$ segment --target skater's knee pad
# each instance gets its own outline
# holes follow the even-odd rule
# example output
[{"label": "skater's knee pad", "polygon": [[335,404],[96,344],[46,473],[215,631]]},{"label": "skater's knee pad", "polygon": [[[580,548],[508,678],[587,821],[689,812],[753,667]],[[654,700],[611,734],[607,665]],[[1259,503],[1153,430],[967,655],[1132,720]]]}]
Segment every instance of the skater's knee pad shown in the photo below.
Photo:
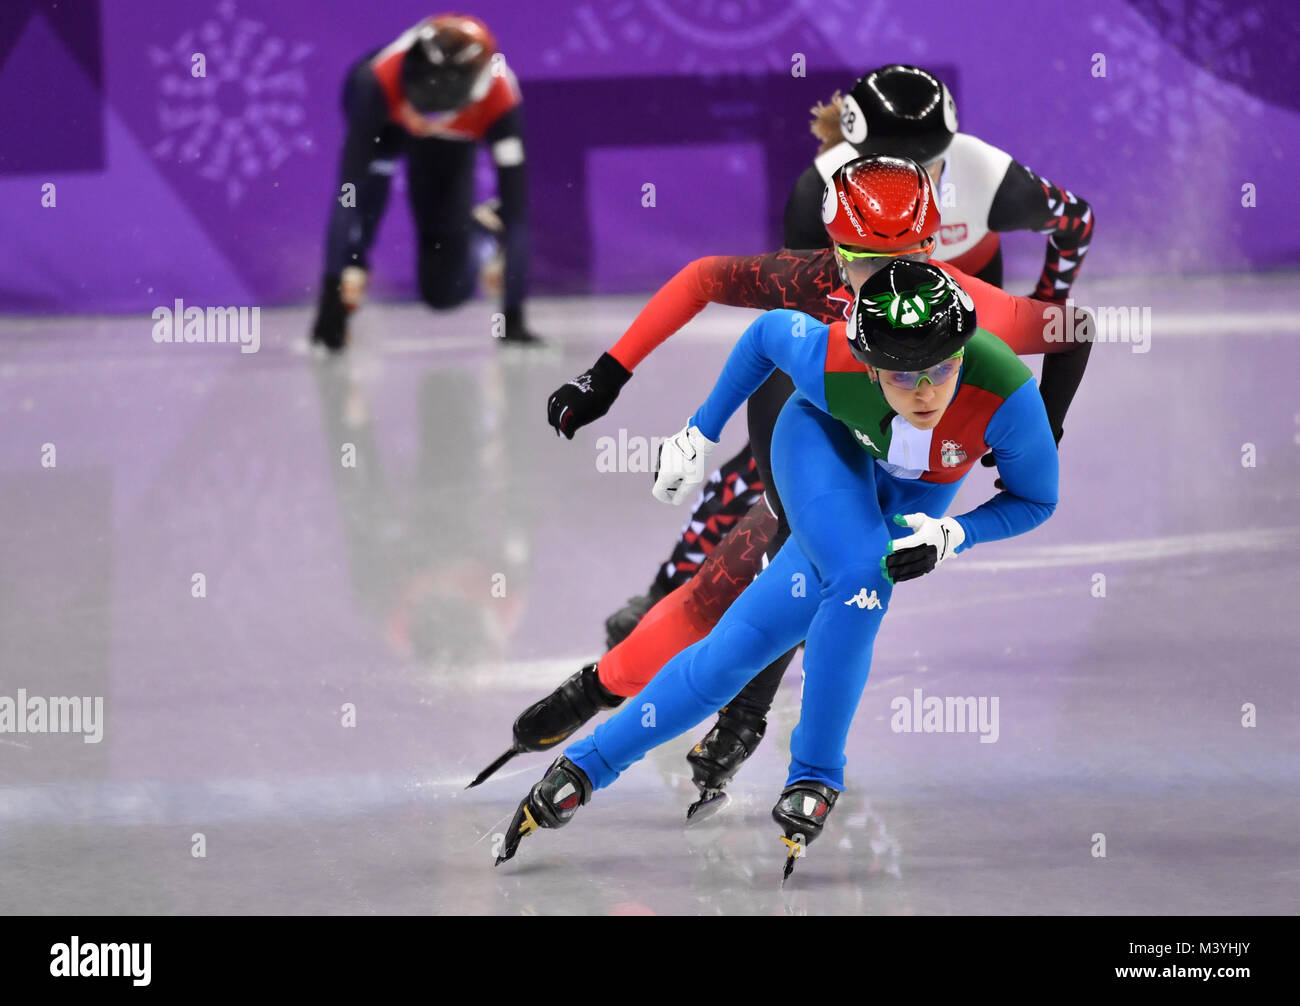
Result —
[{"label": "skater's knee pad", "polygon": [[699,697],[714,707],[721,706],[731,699],[782,650],[763,633],[745,622],[720,623],[710,635],[694,646],[695,651],[685,674],[686,685]]}]

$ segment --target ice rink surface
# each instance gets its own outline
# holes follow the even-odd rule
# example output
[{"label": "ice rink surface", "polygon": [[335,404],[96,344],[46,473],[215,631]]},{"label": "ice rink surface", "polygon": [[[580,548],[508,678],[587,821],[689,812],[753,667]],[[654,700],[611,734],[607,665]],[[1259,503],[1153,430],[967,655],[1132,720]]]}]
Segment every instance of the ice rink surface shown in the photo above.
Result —
[{"label": "ice rink surface", "polygon": [[[514,862],[492,868],[496,839],[549,756],[525,755],[473,792],[464,783],[508,745],[514,716],[601,650],[604,617],[647,586],[688,513],[653,501],[648,473],[600,471],[601,442],[673,434],[702,399],[752,312],[712,307],[641,366],[609,415],[567,442],[544,424],[545,398],[618,337],[646,297],[536,301],[531,324],[558,345],[546,352],[503,352],[491,342],[486,303],[439,316],[414,305],[367,305],[354,322],[354,348],[344,361],[317,362],[302,349],[308,310],[263,311],[259,353],[227,345],[154,345],[150,318],[0,320],[0,494],[6,519],[0,556],[0,695],[103,696],[103,740],[68,734],[0,734],[0,905],[5,913],[372,913],[579,914],[1294,913],[1300,909],[1300,394],[1296,277],[1081,283],[1080,304],[1152,306],[1149,352],[1121,342],[1097,345],[1062,441],[1062,503],[1049,523],[1021,539],[984,545],[895,593],[849,745],[848,789],[784,892],[778,884],[784,851],[768,813],[784,781],[788,739],[798,715],[798,660],[782,686],[763,745],[733,783],[729,809],[688,829],[683,815],[694,794],[684,756],[708,723],[653,752],[562,829],[527,838]],[[922,696],[997,698],[997,736],[891,730],[894,701]],[[993,472],[976,467],[953,507],[960,514],[992,494]],[[729,425],[719,460],[744,443],[743,414]]]}]

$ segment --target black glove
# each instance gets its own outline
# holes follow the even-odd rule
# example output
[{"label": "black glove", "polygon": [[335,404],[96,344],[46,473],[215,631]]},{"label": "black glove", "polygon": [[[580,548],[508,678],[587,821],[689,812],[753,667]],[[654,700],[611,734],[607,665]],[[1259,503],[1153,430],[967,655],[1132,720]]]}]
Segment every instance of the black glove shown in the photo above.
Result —
[{"label": "black glove", "polygon": [[571,440],[577,430],[603,416],[608,412],[622,387],[631,378],[631,373],[608,353],[603,353],[593,366],[555,391],[548,400],[547,415],[548,422],[557,432],[557,436],[562,433]]},{"label": "black glove", "polygon": [[336,274],[324,276],[316,318],[312,331],[312,341],[322,344],[332,351],[337,351],[343,348],[346,343],[346,333],[348,312],[341,299],[340,288],[340,276]]}]

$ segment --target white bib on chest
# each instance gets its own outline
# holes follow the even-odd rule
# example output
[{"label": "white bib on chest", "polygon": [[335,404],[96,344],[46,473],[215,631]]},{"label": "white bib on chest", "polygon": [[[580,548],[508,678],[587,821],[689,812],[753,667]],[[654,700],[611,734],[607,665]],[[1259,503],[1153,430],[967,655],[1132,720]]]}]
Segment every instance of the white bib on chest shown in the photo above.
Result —
[{"label": "white bib on chest", "polygon": [[895,415],[891,421],[891,438],[887,459],[877,459],[877,463],[891,475],[897,478],[911,480],[919,479],[928,469],[933,430],[921,430],[911,425],[901,416]]}]

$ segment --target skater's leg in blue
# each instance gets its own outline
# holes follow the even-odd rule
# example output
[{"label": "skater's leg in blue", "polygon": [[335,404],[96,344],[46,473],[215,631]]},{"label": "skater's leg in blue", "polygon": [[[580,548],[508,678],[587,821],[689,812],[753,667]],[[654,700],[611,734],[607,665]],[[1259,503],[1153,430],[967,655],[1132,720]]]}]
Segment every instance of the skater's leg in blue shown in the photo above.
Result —
[{"label": "skater's leg in blue", "polygon": [[892,502],[917,501],[909,511],[928,509],[918,503],[931,498],[950,500],[957,487],[903,482],[890,478],[855,441],[849,429],[796,395],[783,410],[773,435],[772,466],[795,540],[818,573],[819,609],[809,628],[804,658],[804,686],[801,719],[791,738],[792,758],[788,782],[813,779],[842,791],[847,733],[867,679],[875,636],[893,591],[885,578],[879,565],[893,535],[911,533],[892,524],[893,509],[883,513],[880,496]]},{"label": "skater's leg in blue", "polygon": [[818,603],[815,574],[794,540],[788,541],[771,563],[737,598],[708,636],[677,654],[647,685],[615,715],[566,750],[564,754],[587,774],[596,790],[604,787],[652,748],[691,729],[731,700],[757,673],[804,638]]}]

